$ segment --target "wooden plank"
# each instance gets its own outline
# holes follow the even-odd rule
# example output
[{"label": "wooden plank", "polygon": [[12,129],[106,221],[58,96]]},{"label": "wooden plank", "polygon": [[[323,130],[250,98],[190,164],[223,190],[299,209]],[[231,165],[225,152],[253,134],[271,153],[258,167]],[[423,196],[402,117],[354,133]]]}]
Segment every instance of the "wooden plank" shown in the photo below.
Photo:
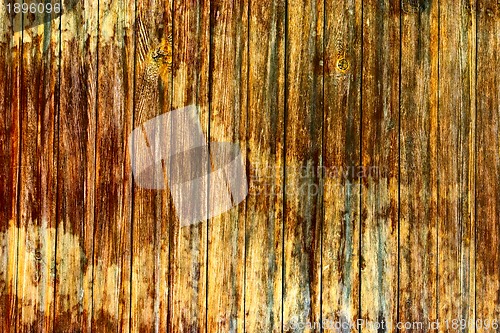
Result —
[{"label": "wooden plank", "polygon": [[[210,108],[209,141],[214,142],[232,142],[239,145],[244,162],[246,159],[246,127],[247,97],[248,15],[248,2],[241,0],[232,2],[221,0],[210,1],[211,28],[210,67]],[[211,218],[208,222],[208,231],[207,310],[207,332],[242,332],[244,324],[244,287],[245,237],[245,205],[241,204],[218,216]],[[208,208],[218,207],[221,193],[209,186]]]},{"label": "wooden plank", "polygon": [[471,241],[474,234],[474,159],[473,137],[475,116],[471,95],[471,75],[476,69],[471,68],[475,35],[471,28],[474,15],[468,2],[454,3],[441,0],[439,14],[439,82],[438,163],[439,167],[438,212],[438,317],[444,325],[443,329],[458,332],[461,328],[452,326],[454,320],[464,320],[468,322],[474,307],[474,289],[470,276],[473,271],[474,249]]},{"label": "wooden plank", "polygon": [[[168,190],[155,190],[142,188],[134,182],[133,193],[133,222],[131,300],[131,332],[140,332],[167,331],[169,286],[168,285],[169,263],[169,235],[173,218],[169,203]],[[134,128],[141,127],[143,123],[165,112],[170,111],[172,90],[170,68],[172,61],[172,47],[168,37],[170,33],[172,20],[172,1],[137,1],[137,20],[135,26],[136,49],[135,58],[135,73]]]},{"label": "wooden plank", "polygon": [[248,106],[247,155],[249,166],[249,192],[247,200],[246,227],[245,300],[245,332],[279,332],[282,327],[282,266],[283,255],[282,251],[283,241],[283,185],[284,163],[283,157],[284,139],[284,37],[285,1],[277,0],[268,2],[250,1],[249,16],[249,51]]},{"label": "wooden plank", "polygon": [[318,172],[322,165],[323,98],[323,42],[324,12],[323,1],[314,1],[307,3],[300,1],[288,1],[287,6],[286,57],[285,158],[284,251],[284,290],[283,319],[284,329],[291,329],[295,332],[312,330],[308,328],[320,320],[321,247],[322,207],[322,177]]},{"label": "wooden plank", "polygon": [[[22,186],[20,192],[20,210],[18,254],[18,280],[17,295],[18,299],[17,332],[51,332],[53,328],[54,300],[55,245],[57,178],[57,118],[59,99],[59,59],[60,47],[59,32],[60,20],[56,19],[34,27],[23,29],[23,54],[21,74],[21,167],[20,182]],[[32,15],[23,14],[23,28],[30,26],[40,13]],[[28,0],[27,4],[34,3]]]},{"label": "wooden plank", "polygon": [[94,225],[94,210],[95,200],[94,193],[96,128],[97,66],[97,30],[98,2],[89,0],[78,2],[73,10],[61,15],[61,73],[59,123],[58,168],[57,228],[55,306],[54,330],[58,332],[90,332],[92,311],[92,269]]},{"label": "wooden plank", "polygon": [[[398,210],[399,128],[400,6],[399,2],[388,1],[368,0],[363,5],[363,38],[362,117],[362,167],[367,174],[364,178],[361,195],[362,222],[361,249],[361,316],[364,320],[392,326],[389,331],[394,331],[397,320],[398,254]],[[365,332],[376,332],[376,326],[366,327]]]},{"label": "wooden plank", "polygon": [[399,321],[403,323],[423,323],[403,331],[429,331],[430,323],[437,320],[437,176],[438,169],[437,158],[438,56],[438,2],[418,1],[402,1],[401,41],[402,49],[401,60],[400,163],[400,251],[399,274]]},{"label": "wooden plank", "polygon": [[98,62],[97,95],[96,167],[93,272],[93,304],[92,329],[102,332],[119,331],[128,332],[130,311],[131,215],[132,206],[130,161],[126,144],[127,136],[132,130],[132,117],[134,80],[134,30],[135,8],[134,4],[124,0],[114,1],[104,0],[99,2]]},{"label": "wooden plank", "polygon": [[0,77],[3,83],[0,89],[0,111],[2,115],[0,119],[0,245],[0,314],[0,332],[15,332],[17,267],[18,227],[17,222],[19,218],[18,211],[19,168],[20,140],[20,68],[22,52],[21,46],[22,42],[22,31],[14,32],[14,25],[22,24],[20,17],[16,22],[10,18],[5,7],[1,5],[0,18]]},{"label": "wooden plank", "polygon": [[499,130],[500,126],[500,93],[499,89],[500,85],[499,69],[500,59],[498,52],[500,44],[500,37],[497,32],[500,27],[500,6],[494,1],[479,0],[476,4],[477,12],[477,67],[475,72],[477,76],[475,95],[470,96],[476,98],[477,107],[476,120],[476,145],[474,150],[476,154],[476,187],[475,196],[476,200],[475,277],[475,288],[476,302],[475,317],[477,322],[476,332],[480,333],[494,331],[499,320],[500,284],[500,183],[500,163],[498,159],[498,150],[500,146]]},{"label": "wooden plank", "polygon": [[362,178],[360,174],[361,102],[361,40],[362,22],[361,1],[352,0],[325,1],[325,38],[324,91],[325,102],[324,147],[324,216],[322,258],[322,318],[326,329],[333,329],[332,323],[353,324],[359,319],[359,294],[360,276],[359,272],[360,222],[360,189]]},{"label": "wooden plank", "polygon": [[[177,0],[174,4],[173,46],[174,50],[173,67],[173,110],[196,105],[198,119],[193,119],[200,122],[204,139],[208,141],[209,115],[209,68],[210,36],[210,1],[189,1]],[[207,221],[186,225],[177,218],[171,224],[172,240],[170,286],[171,291],[169,328],[171,332],[201,332],[206,329],[207,293],[206,285],[207,273]],[[188,133],[178,128],[174,128],[172,132],[173,136],[182,138],[178,144],[187,147],[192,144],[193,133]],[[173,176],[194,172],[200,165],[186,165],[183,170],[171,169]],[[179,191],[175,194],[187,205],[196,206],[191,200],[185,189]],[[208,187],[201,189],[206,202]]]}]

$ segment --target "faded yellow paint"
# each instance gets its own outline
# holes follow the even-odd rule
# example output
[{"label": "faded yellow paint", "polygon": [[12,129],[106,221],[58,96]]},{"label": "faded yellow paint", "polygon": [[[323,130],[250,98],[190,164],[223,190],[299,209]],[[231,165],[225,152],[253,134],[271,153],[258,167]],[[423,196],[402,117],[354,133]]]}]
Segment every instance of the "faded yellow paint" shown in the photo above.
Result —
[{"label": "faded yellow paint", "polygon": [[[57,275],[57,294],[61,302],[58,309],[59,315],[65,315],[86,309],[90,309],[92,302],[92,273],[95,281],[106,281],[105,285],[94,284],[94,313],[102,311],[112,319],[117,320],[118,298],[115,294],[119,291],[114,287],[120,283],[121,270],[117,264],[105,267],[99,259],[93,273],[92,258],[86,258],[80,244],[80,237],[67,232],[60,227],[58,231],[57,264],[55,259],[54,252],[48,249],[53,248],[56,240],[56,232],[54,228],[47,228],[35,226],[30,226],[26,229],[13,226],[0,234],[0,258],[8,263],[6,272],[2,271],[0,275],[0,281],[5,281],[6,287],[1,290],[3,296],[15,290],[16,268],[16,262],[18,262],[17,272],[20,276],[18,288],[18,303],[22,306],[23,316],[20,321],[26,325],[32,324],[42,316],[47,316],[53,308],[53,299],[44,296],[54,294],[54,280]],[[142,244],[140,254],[133,258],[135,263],[133,293],[138,300],[155,296],[149,291],[153,287],[137,275],[137,267],[154,267],[153,262],[156,258],[152,244]],[[153,323],[155,318],[155,313],[151,313],[142,308],[137,304],[135,309],[141,312],[142,321]],[[33,239],[38,236],[43,239],[38,250]],[[89,263],[82,273],[80,264],[82,260]],[[77,325],[81,324],[74,321],[77,317],[71,315],[71,324]],[[124,282],[126,289],[131,285],[128,277]],[[17,240],[19,236],[19,260],[17,260]],[[162,243],[161,248],[163,253],[167,250]],[[167,275],[163,274],[162,278],[167,280]],[[43,285],[47,286],[45,290],[40,289]],[[168,242],[165,238],[163,243]]]},{"label": "faded yellow paint", "polygon": [[15,292],[15,286],[17,274],[17,250],[18,230],[15,226],[15,221],[10,221],[8,225],[12,226],[4,232],[0,232],[0,258],[2,262],[2,266],[7,268],[4,270],[0,270],[0,285],[3,285],[0,289],[0,296],[6,296]]}]

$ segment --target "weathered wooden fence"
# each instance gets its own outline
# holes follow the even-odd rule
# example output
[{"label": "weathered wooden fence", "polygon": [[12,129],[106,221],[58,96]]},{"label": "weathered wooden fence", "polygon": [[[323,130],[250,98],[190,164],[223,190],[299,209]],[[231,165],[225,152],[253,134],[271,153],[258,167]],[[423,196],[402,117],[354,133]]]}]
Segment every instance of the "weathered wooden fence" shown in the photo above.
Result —
[{"label": "weathered wooden fence", "polygon": [[[500,5],[494,0],[311,0],[211,0],[82,0],[73,2],[74,9],[29,29],[35,15],[9,15],[2,3],[0,19],[0,332],[245,332],[319,331],[319,323],[325,323],[324,332],[344,324],[343,332],[356,332],[358,318],[366,321],[362,332],[380,332],[373,324],[385,324],[382,332],[411,331],[487,332],[497,329],[500,309]],[[238,142],[243,153],[250,190],[246,200],[222,215],[184,227],[179,223],[169,190],[148,190],[134,184],[127,138],[134,128],[159,115],[192,104],[199,106],[201,122],[207,141]]]}]

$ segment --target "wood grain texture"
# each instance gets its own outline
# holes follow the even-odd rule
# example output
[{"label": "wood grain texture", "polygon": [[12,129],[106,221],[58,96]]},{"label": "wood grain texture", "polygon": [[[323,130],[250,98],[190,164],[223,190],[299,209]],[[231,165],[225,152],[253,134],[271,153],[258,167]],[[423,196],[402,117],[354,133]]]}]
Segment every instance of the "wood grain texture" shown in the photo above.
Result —
[{"label": "wood grain texture", "polygon": [[480,0],[476,2],[477,16],[477,39],[476,98],[477,111],[476,116],[476,171],[475,177],[476,183],[475,197],[476,201],[476,207],[475,288],[476,304],[475,315],[478,333],[491,331],[493,322],[499,318],[500,284],[500,203],[499,193],[500,167],[498,157],[500,142],[499,132],[500,124],[500,93],[499,88],[500,84],[499,71],[500,58],[498,52],[500,41],[498,34],[491,32],[498,31],[500,24],[500,8],[497,2]]},{"label": "wood grain texture", "polygon": [[[400,3],[391,1],[369,1],[364,2],[363,17],[362,120],[362,167],[369,172],[362,182],[361,197],[362,220],[361,241],[361,317],[370,322],[385,323],[387,331],[392,332],[396,330],[398,303],[398,235],[399,229],[398,220],[399,142],[399,94],[400,44]],[[377,327],[366,327],[364,332],[375,332]]]},{"label": "wood grain texture", "polygon": [[461,328],[451,326],[453,320],[464,320],[468,322],[474,307],[471,271],[474,271],[473,262],[474,255],[471,241],[474,233],[474,175],[473,124],[475,117],[472,106],[471,89],[471,76],[475,72],[471,67],[472,48],[475,38],[471,30],[473,15],[469,2],[463,2],[458,5],[453,5],[447,1],[441,1],[439,15],[439,83],[438,160],[439,169],[438,178],[439,183],[438,197],[438,317],[443,322],[447,320],[450,324],[449,331],[458,332]]},{"label": "wood grain texture", "polygon": [[[170,232],[174,214],[169,203],[169,195],[167,190],[156,190],[146,189],[134,184],[133,189],[132,255],[131,298],[131,332],[141,332],[166,331],[168,326],[169,275]],[[137,1],[135,29],[135,63],[134,128],[141,128],[142,124],[165,112],[170,111],[172,94],[170,69],[172,61],[172,46],[169,38],[172,22],[172,1]],[[151,151],[150,154],[159,154],[159,151]],[[135,159],[143,157],[138,153]]]},{"label": "wood grain texture", "polygon": [[266,2],[249,1],[249,50],[261,50],[249,53],[248,91],[247,156],[249,179],[249,193],[246,204],[246,216],[245,241],[246,247],[245,280],[245,332],[280,332],[282,327],[281,315],[282,311],[283,209],[284,137],[284,78],[285,60],[284,45],[285,1],[278,0]]},{"label": "wood grain texture", "polygon": [[135,4],[125,0],[113,1],[104,0],[99,2],[98,52],[97,103],[95,210],[94,231],[92,331],[105,332],[117,331],[129,332],[131,255],[131,222],[132,208],[130,160],[126,144],[127,136],[132,130],[133,93],[134,89],[134,36]]},{"label": "wood grain texture", "polygon": [[320,304],[321,286],[321,260],[322,196],[322,175],[318,174],[322,164],[322,132],[324,112],[323,107],[323,59],[324,5],[323,1],[304,2],[300,1],[288,1],[287,6],[285,122],[285,155],[284,254],[283,328],[294,332],[311,331],[309,323],[319,322],[321,313]]},{"label": "wood grain texture", "polygon": [[437,176],[438,172],[437,149],[438,99],[438,3],[434,1],[403,1],[401,23],[401,69],[400,154],[400,220],[399,295],[399,322],[418,322],[423,324],[404,331],[429,331],[429,325],[437,319]]},{"label": "wood grain texture", "polygon": [[0,108],[1,112],[0,123],[0,314],[0,332],[15,332],[16,324],[16,296],[18,249],[18,206],[20,147],[20,95],[22,43],[22,32],[14,32],[14,25],[23,23],[11,19],[3,7],[0,16],[0,79],[2,83],[0,90]]},{"label": "wood grain texture", "polygon": [[362,178],[359,173],[360,169],[361,109],[361,82],[362,2],[357,0],[349,1],[325,1],[325,29],[324,90],[325,108],[323,137],[324,161],[323,175],[324,179],[324,215],[322,257],[322,318],[329,329],[332,322],[340,322],[344,324],[353,324],[359,319],[360,271],[359,253],[360,243],[360,189]]},{"label": "wood grain texture", "polygon": [[[210,52],[210,99],[209,138],[210,142],[231,142],[239,144],[243,160],[246,160],[247,93],[248,49],[248,2],[241,0],[232,2],[221,0],[212,0],[210,4],[211,47]],[[241,204],[208,221],[208,229],[207,328],[207,332],[242,332],[244,328],[244,319],[245,217],[245,205]],[[209,187],[208,206],[217,205],[221,192]]]},{"label": "wood grain texture", "polygon": [[[499,169],[500,123],[499,89],[500,5],[494,0],[310,0],[236,0],[80,0],[60,17],[31,28],[36,15],[10,15],[2,2],[0,14],[0,332],[307,332],[322,331],[404,332],[488,332],[496,330],[500,313]],[[210,175],[217,173],[214,149],[217,142],[238,143],[245,165],[249,191],[247,199],[220,215],[190,224],[182,219],[180,208],[197,209],[188,192],[171,190],[175,176],[191,174],[201,168],[195,164],[176,169],[162,161],[164,188],[145,190],[133,176],[129,134],[150,119],[195,104],[204,137],[211,149]],[[210,210],[216,206],[226,188],[209,185],[200,194]],[[168,134],[176,145],[189,146],[193,133],[174,126]],[[370,323],[356,328],[358,318]]]},{"label": "wood grain texture", "polygon": [[[174,2],[174,11],[173,44],[174,51],[173,66],[173,110],[192,105],[196,106],[198,119],[206,141],[208,142],[209,120],[209,72],[210,50],[210,1],[186,1],[180,0]],[[170,332],[203,332],[207,326],[207,241],[207,220],[189,225],[182,225],[177,218],[171,226],[172,240],[170,286],[171,293],[170,308]],[[193,135],[174,128],[172,132],[173,137],[182,137],[181,145],[188,146]],[[198,165],[193,165],[178,171],[174,169],[172,173],[182,174],[195,172]],[[184,201],[189,201],[189,194],[181,190],[178,194]],[[208,183],[207,186],[201,189],[205,203],[208,199]],[[188,205],[197,206],[188,202]]]},{"label": "wood grain texture", "polygon": [[[94,194],[95,165],[97,74],[97,2],[85,1],[76,6],[75,10],[61,17],[61,58],[58,161],[57,181],[58,197],[57,213],[58,219],[57,224],[55,306],[54,331],[59,332],[91,332],[92,300],[92,273],[94,214],[95,199]],[[85,28],[79,28],[85,22]]]},{"label": "wood grain texture", "polygon": [[[55,247],[57,168],[57,148],[58,143],[57,118],[59,99],[59,56],[60,52],[59,31],[59,20],[57,19],[23,30],[23,52],[21,70],[21,152],[20,181],[23,185],[20,190],[19,209],[18,268],[17,309],[16,332],[49,332],[53,331],[54,297]],[[36,15],[23,15],[23,27],[30,26]]]}]

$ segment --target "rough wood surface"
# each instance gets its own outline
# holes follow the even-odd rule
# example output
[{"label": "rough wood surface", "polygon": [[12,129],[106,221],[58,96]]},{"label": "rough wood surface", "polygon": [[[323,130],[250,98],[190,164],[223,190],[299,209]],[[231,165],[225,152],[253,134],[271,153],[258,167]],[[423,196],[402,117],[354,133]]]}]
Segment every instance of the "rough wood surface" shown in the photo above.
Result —
[{"label": "rough wood surface", "polygon": [[22,47],[22,32],[14,32],[14,25],[23,23],[19,20],[12,21],[3,7],[0,16],[0,79],[2,83],[0,90],[0,106],[1,110],[0,123],[0,268],[0,314],[0,332],[15,332],[16,324],[16,296],[18,252],[18,206],[20,139],[20,78]]},{"label": "rough wood surface", "polygon": [[[210,142],[235,142],[239,144],[244,159],[246,159],[247,94],[248,28],[248,1],[239,0],[233,2],[222,0],[210,1],[210,26],[211,32],[210,65],[210,109],[209,138]],[[207,291],[207,332],[240,332],[244,330],[244,279],[245,257],[245,204],[240,204],[229,211],[208,221],[208,234]],[[209,187],[208,207],[220,200],[221,191]]]},{"label": "rough wood surface", "polygon": [[[322,175],[318,173],[322,165],[322,132],[324,116],[323,103],[323,57],[324,5],[323,1],[287,1],[287,8],[285,95],[285,160],[284,189],[284,239],[283,324],[284,328],[293,331],[302,331],[304,324],[319,322],[321,313],[320,303],[321,291],[321,229],[323,225],[322,202]],[[313,331],[306,326],[305,331]]]},{"label": "rough wood surface", "polygon": [[[394,326],[397,321],[398,299],[398,237],[399,229],[398,220],[399,144],[399,99],[400,19],[400,5],[397,1],[366,1],[363,8],[362,101],[361,131],[362,135],[362,167],[368,171],[362,182],[361,197],[361,214],[362,218],[361,235],[361,317],[370,322],[393,324],[390,332],[396,331]],[[375,332],[376,327],[366,327],[364,331]]]},{"label": "rough wood surface", "polygon": [[[452,326],[454,320],[464,320],[468,324],[475,306],[471,274],[474,270],[473,238],[474,228],[474,160],[473,135],[475,114],[471,96],[473,92],[471,76],[475,73],[472,61],[475,39],[472,31],[474,15],[468,2],[463,2],[458,5],[453,5],[448,0],[441,3],[439,15],[439,73],[438,146],[438,259],[438,318],[443,322],[447,321],[446,327],[449,331],[458,332],[461,328]],[[473,326],[470,330],[475,331]]]},{"label": "rough wood surface", "polygon": [[[57,115],[59,104],[59,56],[60,52],[59,33],[59,19],[35,27],[24,29],[23,34],[21,73],[21,132],[20,140],[21,150],[20,183],[19,202],[18,273],[17,296],[18,294],[16,332],[49,332],[53,331],[55,258],[56,240],[55,236],[56,220],[57,156],[58,137],[57,130]],[[36,16],[23,14],[23,27],[29,26]]]},{"label": "rough wood surface", "polygon": [[500,83],[499,70],[500,58],[498,54],[500,43],[499,35],[491,32],[500,29],[500,8],[498,4],[491,1],[480,0],[476,2],[477,18],[477,39],[476,95],[476,138],[475,142],[476,168],[475,178],[476,182],[475,197],[476,201],[475,268],[475,288],[476,304],[475,315],[477,332],[488,332],[492,330],[493,320],[498,320],[499,315],[500,287],[500,203],[499,192],[500,166],[498,158],[500,143],[500,94],[499,89]]},{"label": "rough wood surface", "polygon": [[360,187],[363,179],[359,174],[360,159],[361,119],[361,73],[362,61],[361,54],[362,12],[361,0],[325,2],[325,13],[324,100],[324,126],[323,135],[324,167],[322,171],[324,178],[324,224],[322,230],[322,318],[325,323],[337,322],[353,324],[359,319],[360,253]]},{"label": "rough wood surface", "polygon": [[[57,213],[58,219],[57,223],[55,305],[54,330],[60,332],[70,332],[80,330],[84,332],[91,332],[92,304],[92,273],[94,214],[95,197],[94,192],[97,88],[96,84],[97,72],[97,8],[95,3],[86,1],[78,4],[74,12],[61,16],[61,58],[58,161],[57,182],[58,198]],[[84,22],[88,22],[85,29],[77,28]],[[81,55],[75,58],[73,51]]]},{"label": "rough wood surface", "polygon": [[[205,140],[208,141],[209,121],[209,72],[210,50],[210,1],[190,1],[176,0],[173,5],[174,21],[172,42],[174,51],[172,68],[173,82],[172,88],[173,100],[172,110],[195,105]],[[207,326],[207,272],[207,220],[195,224],[182,226],[177,219],[170,227],[172,235],[170,263],[171,270],[170,279],[171,303],[170,320],[170,332],[202,332]],[[172,136],[182,136],[181,145],[188,145],[193,133],[182,132],[174,128]],[[208,185],[202,189],[204,201],[208,201]],[[194,172],[198,166],[194,166],[180,172]],[[180,198],[186,194],[179,192]]]},{"label": "rough wood surface", "polygon": [[127,137],[132,130],[134,79],[134,36],[135,4],[124,0],[115,1],[104,0],[99,2],[99,20],[97,54],[97,78],[96,153],[94,239],[93,266],[92,330],[101,332],[122,331],[129,332],[131,255],[132,178],[129,155],[126,143]]},{"label": "rough wood surface", "polygon": [[410,1],[404,1],[401,15],[401,70],[400,153],[400,204],[399,277],[399,322],[422,322],[423,326],[410,330],[421,332],[428,331],[429,324],[437,319],[437,188],[438,163],[437,158],[438,90],[438,2],[419,1],[413,8]]},{"label": "rough wood surface", "polygon": [[249,332],[280,332],[282,325],[281,316],[282,312],[283,224],[283,181],[284,163],[283,159],[284,135],[284,79],[285,59],[284,45],[285,1],[279,0],[266,2],[251,1],[249,11],[249,50],[258,49],[262,52],[250,52],[248,62],[248,113],[246,134],[247,138],[249,196],[246,203],[246,224],[245,233],[246,237],[245,288],[245,330]]},{"label": "rough wood surface", "polygon": [[[141,332],[166,331],[168,326],[169,278],[169,254],[173,212],[169,204],[168,192],[142,188],[134,183],[133,190],[132,248],[131,300],[131,332]],[[135,64],[134,111],[133,115],[134,128],[139,127],[145,122],[165,112],[170,111],[172,91],[169,71],[172,61],[172,48],[169,39],[172,20],[172,2],[151,0],[137,2],[135,29]],[[158,151],[151,151],[151,154],[158,154]]]},{"label": "rough wood surface", "polygon": [[[0,8],[0,332],[310,332],[316,331],[359,332],[490,332],[500,325],[499,161],[500,130],[498,65],[499,1],[365,0],[237,0],[84,0],[64,3],[66,13],[35,27],[40,18],[31,13],[10,15],[4,1]],[[130,133],[150,119],[195,104],[203,135],[213,153],[218,141],[239,144],[248,182],[248,198],[223,214],[190,224],[180,218],[180,206],[191,207],[188,192],[171,190],[176,175],[193,174],[200,166],[188,165],[177,169],[162,161],[162,189],[143,189],[132,174]],[[226,189],[208,186],[200,196],[211,210]],[[193,133],[174,127],[169,134],[181,145],[189,145]],[[210,170],[214,175],[218,164],[211,159]]]}]

